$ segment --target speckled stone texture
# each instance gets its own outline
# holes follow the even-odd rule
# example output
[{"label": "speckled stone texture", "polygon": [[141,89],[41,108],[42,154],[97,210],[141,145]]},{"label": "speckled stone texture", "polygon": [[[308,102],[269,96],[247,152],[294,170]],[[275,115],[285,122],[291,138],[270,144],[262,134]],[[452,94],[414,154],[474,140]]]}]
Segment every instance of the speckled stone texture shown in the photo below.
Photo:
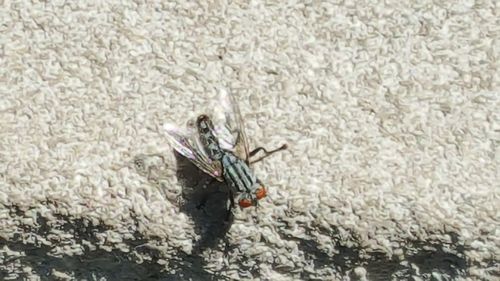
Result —
[{"label": "speckled stone texture", "polygon": [[[500,245],[500,1],[438,1],[200,1],[18,1],[0,0],[0,280],[435,280],[499,280]],[[226,87],[239,101],[252,147],[263,145],[272,149],[286,142],[291,148],[252,166],[270,191],[259,207],[227,213],[227,186],[216,182],[205,187],[208,177],[171,150],[161,126],[168,121],[183,126],[189,118],[210,110],[219,87]]]}]

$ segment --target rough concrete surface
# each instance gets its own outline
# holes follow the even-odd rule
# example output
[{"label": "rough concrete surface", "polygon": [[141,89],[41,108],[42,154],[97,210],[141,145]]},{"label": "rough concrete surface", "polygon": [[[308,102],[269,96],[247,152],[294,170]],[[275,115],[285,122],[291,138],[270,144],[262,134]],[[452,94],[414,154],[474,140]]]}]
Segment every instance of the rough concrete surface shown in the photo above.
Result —
[{"label": "rough concrete surface", "polygon": [[[499,280],[500,232],[500,2],[484,0],[444,1],[313,1],[35,1],[0,1],[0,280],[437,280]],[[183,126],[189,118],[211,110],[219,87],[226,87],[239,101],[251,146],[276,147],[287,142],[289,149],[252,166],[270,192],[258,207],[227,212],[228,188],[224,183],[205,184],[210,178],[172,150],[161,127],[168,121]]]}]

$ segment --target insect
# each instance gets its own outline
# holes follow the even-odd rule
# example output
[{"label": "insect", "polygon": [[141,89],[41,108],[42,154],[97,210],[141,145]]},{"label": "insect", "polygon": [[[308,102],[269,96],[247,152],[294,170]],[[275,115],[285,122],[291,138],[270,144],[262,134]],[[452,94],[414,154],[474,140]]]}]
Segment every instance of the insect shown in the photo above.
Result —
[{"label": "insect", "polygon": [[[250,168],[251,164],[258,162],[276,152],[287,148],[286,144],[276,149],[268,151],[263,146],[249,151],[247,137],[244,130],[243,121],[239,108],[233,96],[229,94],[223,88],[219,93],[219,99],[210,116],[206,114],[199,115],[196,121],[190,121],[186,128],[182,129],[168,123],[164,125],[168,138],[176,151],[187,158],[199,168],[216,180],[227,183],[230,188],[230,205],[234,207],[234,197],[236,193],[238,205],[242,208],[256,206],[258,201],[267,196],[267,189]],[[250,158],[256,156],[260,151],[265,154],[259,158],[251,161]]]}]

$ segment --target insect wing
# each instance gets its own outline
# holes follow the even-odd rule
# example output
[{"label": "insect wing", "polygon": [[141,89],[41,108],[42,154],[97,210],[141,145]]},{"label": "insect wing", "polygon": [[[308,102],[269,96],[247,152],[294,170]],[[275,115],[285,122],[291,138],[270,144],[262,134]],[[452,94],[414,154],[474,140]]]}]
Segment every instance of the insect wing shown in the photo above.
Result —
[{"label": "insect wing", "polygon": [[223,181],[221,163],[218,161],[214,161],[209,158],[202,145],[194,128],[190,127],[184,130],[180,129],[174,125],[168,123],[163,125],[163,127],[167,133],[168,139],[176,151],[188,159],[199,168],[208,174],[220,181]]},{"label": "insect wing", "polygon": [[240,110],[233,95],[229,94],[225,89],[221,89],[219,93],[218,105],[213,108],[216,108],[214,115],[215,123],[215,130],[219,141],[219,145],[224,149],[234,151],[238,157],[247,161],[249,156],[248,141],[245,133],[243,121]]}]

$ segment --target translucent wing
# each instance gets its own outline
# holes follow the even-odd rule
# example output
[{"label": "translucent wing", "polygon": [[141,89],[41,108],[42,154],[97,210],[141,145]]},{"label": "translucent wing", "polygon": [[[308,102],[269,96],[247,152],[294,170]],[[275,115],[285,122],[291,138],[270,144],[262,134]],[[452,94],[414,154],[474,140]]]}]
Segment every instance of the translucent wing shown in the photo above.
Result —
[{"label": "translucent wing", "polygon": [[222,172],[222,167],[220,161],[214,161],[209,158],[202,145],[198,137],[195,127],[189,126],[185,129],[180,129],[174,125],[168,123],[163,125],[163,127],[167,133],[168,139],[176,151],[187,158],[200,169],[220,181],[223,181]]},{"label": "translucent wing", "polygon": [[238,157],[247,161],[249,156],[248,141],[245,133],[243,121],[240,110],[233,95],[229,94],[225,89],[220,89],[218,103],[215,107],[214,114],[213,114],[215,130],[221,148],[233,151]]}]

